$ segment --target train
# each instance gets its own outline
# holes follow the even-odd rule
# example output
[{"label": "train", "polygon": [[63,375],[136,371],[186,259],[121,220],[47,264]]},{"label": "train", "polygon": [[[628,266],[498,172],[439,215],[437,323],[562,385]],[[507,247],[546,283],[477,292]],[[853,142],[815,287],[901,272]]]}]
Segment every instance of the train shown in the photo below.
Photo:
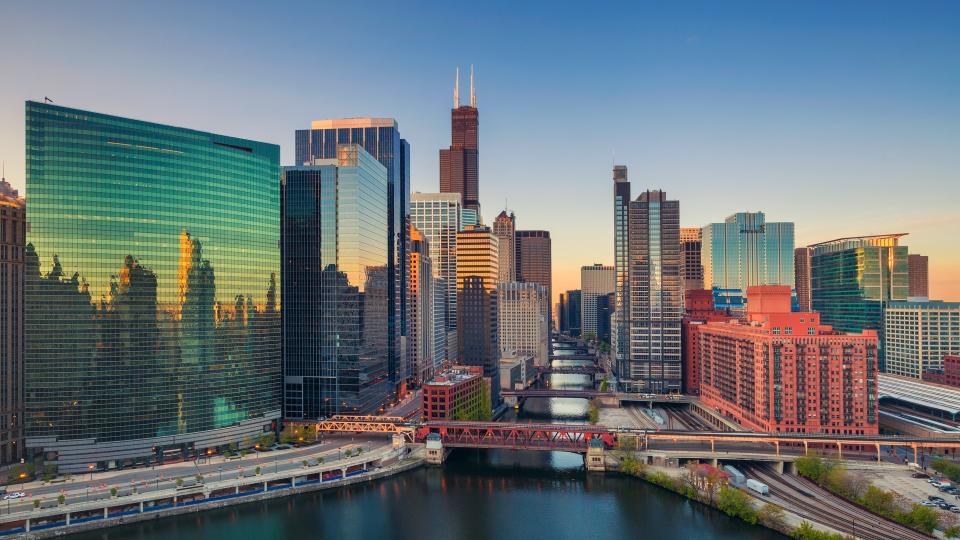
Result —
[{"label": "train", "polygon": [[761,495],[765,496],[769,495],[769,487],[765,484],[757,480],[753,479],[747,479],[746,484],[747,488]]},{"label": "train", "polygon": [[730,465],[726,465],[722,468],[730,475],[730,483],[736,487],[740,487],[744,485],[746,481],[746,478],[744,474],[734,467]]}]

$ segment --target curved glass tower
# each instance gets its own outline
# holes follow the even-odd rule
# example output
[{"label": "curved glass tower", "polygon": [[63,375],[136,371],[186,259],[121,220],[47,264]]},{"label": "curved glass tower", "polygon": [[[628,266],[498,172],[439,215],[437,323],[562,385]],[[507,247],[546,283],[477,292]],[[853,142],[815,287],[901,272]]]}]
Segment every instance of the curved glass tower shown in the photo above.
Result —
[{"label": "curved glass tower", "polygon": [[26,253],[26,446],[67,471],[161,461],[253,439],[279,418],[281,351],[278,296],[280,260],[279,146],[27,101],[27,189],[31,204]]}]

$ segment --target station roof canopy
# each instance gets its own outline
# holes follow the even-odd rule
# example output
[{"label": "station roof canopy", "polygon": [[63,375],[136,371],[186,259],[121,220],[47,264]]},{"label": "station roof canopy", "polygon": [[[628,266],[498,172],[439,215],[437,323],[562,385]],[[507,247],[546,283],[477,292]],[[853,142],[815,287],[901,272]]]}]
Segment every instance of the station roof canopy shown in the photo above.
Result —
[{"label": "station roof canopy", "polygon": [[960,414],[960,389],[921,381],[916,379],[881,373],[878,378],[878,396],[881,400],[885,398],[944,412],[951,415]]}]

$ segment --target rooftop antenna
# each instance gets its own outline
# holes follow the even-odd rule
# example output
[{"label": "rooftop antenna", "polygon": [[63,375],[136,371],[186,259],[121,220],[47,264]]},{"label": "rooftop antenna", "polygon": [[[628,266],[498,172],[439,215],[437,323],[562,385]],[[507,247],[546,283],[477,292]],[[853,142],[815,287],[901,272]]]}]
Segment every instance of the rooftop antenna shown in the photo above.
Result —
[{"label": "rooftop antenna", "polygon": [[474,73],[473,64],[471,64],[470,71],[470,103],[472,108],[477,108],[477,101],[475,92],[474,81]]},{"label": "rooftop antenna", "polygon": [[454,92],[454,109],[459,108],[460,104],[459,87],[459,66],[457,66],[456,71],[456,76]]},{"label": "rooftop antenna", "polygon": [[53,100],[46,96],[44,96],[44,102],[50,103],[54,103]]}]

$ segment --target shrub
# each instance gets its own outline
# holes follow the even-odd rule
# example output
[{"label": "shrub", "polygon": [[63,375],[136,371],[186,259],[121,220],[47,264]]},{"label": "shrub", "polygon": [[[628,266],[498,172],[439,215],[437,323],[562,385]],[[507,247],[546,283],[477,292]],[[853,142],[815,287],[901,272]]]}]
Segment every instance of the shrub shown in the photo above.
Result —
[{"label": "shrub", "polygon": [[181,487],[183,484],[183,479],[181,478],[177,478],[175,482],[175,483],[177,487]]},{"label": "shrub", "polygon": [[66,498],[64,494],[60,494],[57,499],[59,505],[61,505],[65,504]]},{"label": "shrub", "polygon": [[875,513],[886,516],[892,516],[896,509],[894,501],[894,496],[893,492],[886,491],[875,486],[871,485],[866,490],[860,501],[867,509]]},{"label": "shrub", "polygon": [[308,467],[309,465],[308,459],[307,461],[306,459],[302,461],[303,468],[304,467]]},{"label": "shrub", "polygon": [[932,461],[931,466],[933,469],[947,477],[953,481],[960,481],[960,464],[954,463],[941,458],[939,458]]},{"label": "shrub", "polygon": [[110,494],[115,497],[117,495],[118,491],[116,487],[111,487],[110,490]]},{"label": "shrub", "polygon": [[911,510],[908,512],[901,513],[897,516],[896,520],[908,526],[926,533],[930,535],[939,523],[938,513],[934,509],[918,504],[913,504]]},{"label": "shrub", "polygon": [[750,497],[741,490],[724,485],[719,488],[716,501],[717,506],[720,510],[733,517],[737,517],[750,524],[756,524],[758,520],[758,513],[753,507],[751,503]]},{"label": "shrub", "polygon": [[259,466],[258,465],[255,469],[255,473],[256,475],[260,475],[261,473],[261,467]]},{"label": "shrub", "polygon": [[784,510],[780,507],[771,503],[765,503],[758,512],[758,518],[759,522],[769,528],[780,531],[784,531],[787,527],[785,514]]},{"label": "shrub", "polygon": [[599,399],[595,398],[589,402],[589,407],[588,412],[589,420],[590,424],[597,424],[599,421]]},{"label": "shrub", "polygon": [[804,521],[790,533],[791,537],[800,540],[846,540],[851,537],[836,533],[831,533],[815,529],[809,522]]},{"label": "shrub", "polygon": [[960,538],[960,526],[953,525],[955,526],[951,526],[944,530],[944,535],[948,538]]},{"label": "shrub", "polygon": [[637,477],[643,477],[644,475],[646,466],[639,460],[631,456],[625,456],[620,460],[619,467],[620,472]]},{"label": "shrub", "polygon": [[34,509],[38,509],[40,507],[41,503],[41,501],[39,500],[35,500],[34,499],[33,504]]}]

